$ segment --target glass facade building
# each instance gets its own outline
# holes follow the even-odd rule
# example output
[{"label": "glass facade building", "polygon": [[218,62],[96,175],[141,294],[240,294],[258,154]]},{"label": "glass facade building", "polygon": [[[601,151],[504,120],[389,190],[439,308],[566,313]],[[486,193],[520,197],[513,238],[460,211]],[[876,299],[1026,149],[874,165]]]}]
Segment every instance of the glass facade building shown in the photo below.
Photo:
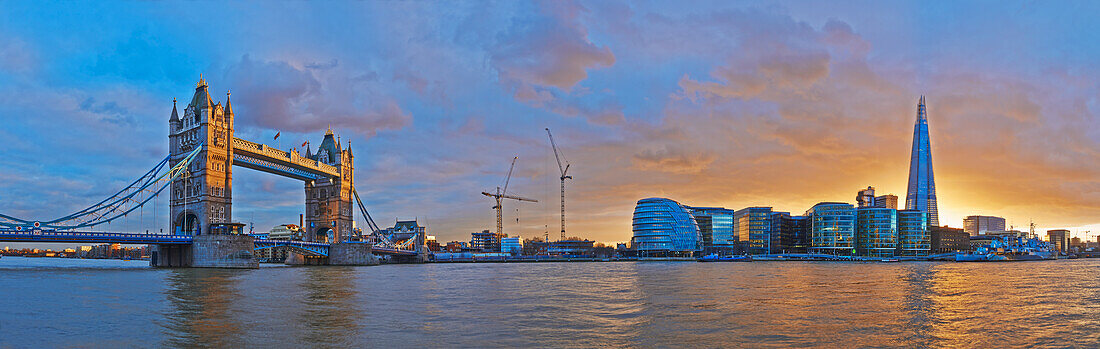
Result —
[{"label": "glass facade building", "polygon": [[730,254],[736,249],[738,242],[738,237],[735,233],[734,228],[734,221],[735,211],[718,207],[688,207],[691,211],[698,225],[702,239],[702,250],[706,253]]},{"label": "glass facade building", "polygon": [[931,150],[925,102],[924,96],[921,96],[918,106],[916,123],[915,123],[907,194],[905,208],[907,210],[917,210],[926,212],[928,224],[932,226],[939,226],[937,201],[931,154]]},{"label": "glass facade building", "polygon": [[830,202],[823,202],[814,206],[805,213],[811,222],[811,253],[839,255],[854,255],[855,246],[856,211],[854,206],[846,203]]},{"label": "glass facade building", "polygon": [[701,248],[701,235],[696,221],[689,209],[673,200],[662,198],[646,198],[638,201],[633,216],[633,235],[630,246],[638,252],[639,256],[689,256]]},{"label": "glass facade building", "polygon": [[738,235],[738,239],[742,247],[750,254],[761,254],[776,253],[780,250],[779,235],[773,233],[771,215],[773,214],[771,207],[750,207],[735,211],[734,221],[735,229]]},{"label": "glass facade building", "polygon": [[898,250],[897,254],[903,256],[928,256],[931,247],[930,236],[928,229],[928,216],[925,212],[917,210],[899,210],[897,213],[898,235]]},{"label": "glass facade building", "polygon": [[898,231],[897,210],[886,208],[862,207],[857,209],[857,232],[856,236],[857,248],[857,253],[863,256],[878,257],[891,257],[895,255],[898,245]]},{"label": "glass facade building", "polygon": [[772,228],[778,238],[778,248],[773,248],[774,253],[806,253],[810,244],[810,220],[804,216],[792,216],[787,212],[773,212],[771,215],[772,224]]},{"label": "glass facade building", "polygon": [[1006,230],[1006,221],[1004,218],[992,216],[987,216],[973,215],[964,218],[963,229],[971,236],[985,235],[988,232],[1001,232]]}]

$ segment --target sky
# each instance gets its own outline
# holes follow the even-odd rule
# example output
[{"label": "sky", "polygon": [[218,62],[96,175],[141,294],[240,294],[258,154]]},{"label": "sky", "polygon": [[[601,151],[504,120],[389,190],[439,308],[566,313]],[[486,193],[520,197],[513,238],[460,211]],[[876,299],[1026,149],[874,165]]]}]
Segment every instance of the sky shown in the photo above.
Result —
[{"label": "sky", "polygon": [[[926,95],[941,223],[960,228],[965,215],[1000,215],[1022,231],[1033,221],[1040,232],[1061,227],[1094,241],[1100,227],[1100,3],[1019,1],[849,1],[838,4],[815,1],[599,1],[525,2],[419,1],[311,2],[5,2],[0,17],[0,213],[30,219],[56,218],[104,199],[166,157],[172,99],[189,100],[201,74],[216,100],[231,90],[238,137],[290,150],[305,141],[318,145],[328,127],[353,146],[357,189],[377,222],[385,228],[398,219],[419,219],[439,241],[468,240],[470,232],[494,228],[493,200],[479,194],[503,185],[512,157],[519,157],[508,193],[538,199],[538,203],[505,202],[505,233],[527,237],[559,234],[558,169],[544,128],[550,128],[574,178],[567,185],[567,234],[609,243],[629,241],[636,200],[663,196],[691,206],[768,207],[800,214],[819,201],[855,202],[856,191],[867,186],[904,198],[917,99]],[[263,232],[278,224],[296,223],[305,206],[302,182],[238,167],[234,169],[233,218]],[[168,225],[166,198],[100,230],[153,232]]]}]

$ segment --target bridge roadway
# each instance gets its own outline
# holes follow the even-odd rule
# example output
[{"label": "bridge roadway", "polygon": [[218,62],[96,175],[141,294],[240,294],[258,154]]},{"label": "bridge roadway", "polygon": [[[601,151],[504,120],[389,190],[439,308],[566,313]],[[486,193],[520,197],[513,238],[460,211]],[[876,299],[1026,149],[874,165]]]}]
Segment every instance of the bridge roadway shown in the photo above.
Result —
[{"label": "bridge roadway", "polygon": [[[193,237],[184,235],[119,233],[103,232],[64,232],[33,230],[29,231],[10,229],[0,229],[0,242],[53,243],[87,243],[173,245],[187,245],[193,243]],[[284,246],[309,255],[327,256],[331,244],[311,242],[282,240],[254,239],[255,250]],[[375,246],[371,249],[372,253],[379,254],[401,256],[415,256],[417,251],[395,249]]]}]

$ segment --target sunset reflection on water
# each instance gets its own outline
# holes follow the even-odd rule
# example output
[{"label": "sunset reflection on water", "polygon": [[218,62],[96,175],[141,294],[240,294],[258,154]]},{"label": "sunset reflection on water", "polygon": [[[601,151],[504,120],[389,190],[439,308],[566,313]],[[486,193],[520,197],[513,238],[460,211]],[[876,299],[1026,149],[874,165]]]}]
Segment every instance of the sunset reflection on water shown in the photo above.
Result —
[{"label": "sunset reflection on water", "polygon": [[[42,313],[29,318],[17,311],[0,315],[0,330],[13,346],[34,346],[32,339],[10,335],[30,330],[48,337],[70,336],[74,343],[97,343],[101,333],[129,332],[136,335],[108,342],[118,346],[166,345],[192,347],[286,346],[323,347],[594,347],[805,347],[937,347],[1100,346],[1100,259],[1007,263],[885,263],[785,262],[722,263],[668,262],[395,265],[372,267],[267,267],[256,270],[63,269],[3,268],[0,306],[10,309],[74,306],[79,311]],[[85,287],[69,292],[49,291],[73,286],[73,276],[113,280],[141,287]],[[133,312],[114,312],[121,302]],[[97,303],[87,299],[114,299],[118,301]]]}]

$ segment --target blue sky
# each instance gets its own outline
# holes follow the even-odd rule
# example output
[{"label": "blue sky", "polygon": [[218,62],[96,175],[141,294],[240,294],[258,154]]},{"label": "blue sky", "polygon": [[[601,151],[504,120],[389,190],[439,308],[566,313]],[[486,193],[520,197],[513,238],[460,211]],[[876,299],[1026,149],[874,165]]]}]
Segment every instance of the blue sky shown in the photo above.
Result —
[{"label": "blue sky", "polygon": [[[55,217],[98,201],[148,169],[165,155],[172,99],[188,100],[201,73],[217,97],[231,90],[238,136],[288,149],[307,140],[316,145],[329,126],[355,148],[358,189],[384,226],[396,218],[420,218],[440,240],[466,240],[470,231],[493,228],[491,200],[477,194],[501,184],[512,156],[520,156],[512,191],[541,201],[507,206],[505,231],[527,237],[557,231],[557,171],[543,128],[550,127],[573,167],[568,199],[570,234],[610,242],[630,240],[630,214],[637,199],[662,195],[692,205],[738,208],[761,205],[798,213],[820,201],[854,201],[855,191],[868,185],[903,197],[915,102],[927,95],[942,223],[957,226],[969,214],[1001,215],[1020,228],[1033,219],[1041,229],[1065,227],[1100,232],[1100,154],[1098,62],[1100,55],[1100,7],[1094,2],[908,2],[854,1],[840,4],[811,1],[749,2],[507,2],[27,2],[5,2],[0,18],[0,137],[6,141],[0,163],[0,212],[27,218]],[[301,183],[237,168],[234,173],[235,221],[255,222],[258,230],[296,221],[304,202]],[[158,207],[109,229],[135,230],[167,225],[165,200]]]}]

